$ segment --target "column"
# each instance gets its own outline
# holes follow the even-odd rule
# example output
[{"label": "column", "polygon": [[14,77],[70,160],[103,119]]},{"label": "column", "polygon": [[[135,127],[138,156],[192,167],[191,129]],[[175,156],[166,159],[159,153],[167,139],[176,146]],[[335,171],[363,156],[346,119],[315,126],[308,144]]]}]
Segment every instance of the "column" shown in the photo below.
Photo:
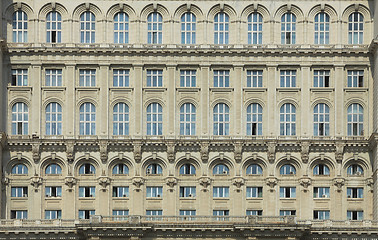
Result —
[{"label": "column", "polygon": [[143,96],[142,92],[143,82],[143,65],[141,64],[134,64],[133,67],[134,75],[133,73],[134,77],[135,78],[130,81],[134,86],[134,125],[134,135],[139,136],[143,135],[143,114],[145,110],[143,106]]},{"label": "column", "polygon": [[278,119],[278,112],[276,106],[277,99],[276,96],[276,89],[278,80],[276,76],[277,66],[279,65],[275,64],[271,64],[267,65],[267,70],[266,79],[264,79],[265,86],[267,87],[267,95],[268,93],[267,102],[267,108],[264,112],[266,115],[264,119],[266,119],[265,124],[266,122],[265,127],[263,125],[263,132],[265,132],[264,136],[265,135],[273,137],[279,135],[279,127],[276,131],[276,126],[280,126],[278,125],[280,124],[275,121]]},{"label": "column", "polygon": [[210,68],[210,64],[201,64],[200,67],[200,72],[198,75],[200,78],[198,82],[199,85],[201,89],[201,112],[202,110],[201,117],[201,124],[202,128],[201,131],[198,131],[198,134],[203,135],[209,135],[211,131],[211,119],[208,118],[211,116],[211,110],[209,104],[210,104],[209,100]]},{"label": "column", "polygon": [[65,119],[63,122],[63,129],[64,133],[68,138],[72,138],[77,135],[79,134],[74,130],[79,127],[75,126],[76,113],[78,110],[78,106],[76,106],[76,91],[75,93],[76,85],[76,67],[77,66],[69,64],[71,65],[66,65],[66,68],[63,76],[64,80],[64,81],[63,85],[66,86],[65,103],[65,108],[63,111],[63,119]]},{"label": "column", "polygon": [[42,70],[41,69],[41,64],[33,64],[31,67],[30,71],[31,71],[29,75],[30,77],[28,81],[30,86],[32,87],[31,91],[31,101],[29,109],[29,122],[30,126],[29,131],[29,135],[35,133],[38,135],[40,135],[42,131],[41,126],[42,121],[41,120],[41,115],[43,111],[44,113],[44,109],[40,109],[42,108],[42,104],[41,83],[42,80],[41,75]]},{"label": "column", "polygon": [[242,132],[244,128],[243,126],[243,122],[245,122],[243,118],[243,84],[242,84],[244,80],[242,76],[243,76],[243,65],[234,65],[234,76],[231,80],[231,85],[234,89],[234,112],[232,122],[234,126],[234,130],[233,135],[244,135],[244,132]]},{"label": "column", "polygon": [[[97,81],[97,86],[99,87],[98,98],[98,102],[99,108],[96,112],[97,117],[96,122],[98,126],[97,133],[100,138],[108,138],[109,134],[108,128],[109,124],[109,106],[110,102],[109,95],[109,64],[101,64],[99,67],[99,73],[98,73],[96,81]],[[106,101],[102,101],[105,100],[106,98]]]}]

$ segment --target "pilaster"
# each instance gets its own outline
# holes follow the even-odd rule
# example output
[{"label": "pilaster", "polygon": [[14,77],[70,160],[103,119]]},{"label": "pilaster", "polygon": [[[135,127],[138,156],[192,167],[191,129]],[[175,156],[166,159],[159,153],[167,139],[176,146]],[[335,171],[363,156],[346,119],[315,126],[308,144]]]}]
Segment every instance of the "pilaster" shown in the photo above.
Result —
[{"label": "pilaster", "polygon": [[[97,113],[98,118],[96,119],[96,123],[99,127],[96,131],[100,138],[106,138],[108,134],[109,119],[110,118],[105,116],[111,116],[109,111],[110,102],[109,93],[109,75],[110,73],[109,64],[100,64],[99,69],[99,73],[96,79],[96,84],[99,88],[99,99],[101,99],[98,104],[99,104],[99,109]],[[106,99],[106,101],[102,100]]]},{"label": "pilaster", "polygon": [[63,122],[63,133],[64,133],[70,138],[71,138],[79,134],[75,132],[75,129],[78,128],[75,124],[76,114],[78,111],[78,107],[76,104],[76,99],[77,97],[75,91],[75,90],[77,82],[75,71],[76,73],[76,65],[66,65],[65,74],[63,74],[64,81],[63,85],[66,86],[65,105],[65,109],[63,109],[63,119],[65,119]]},{"label": "pilaster", "polygon": [[134,73],[133,73],[135,77],[134,78],[135,81],[132,83],[134,86],[135,91],[134,98],[134,121],[135,119],[134,126],[134,135],[139,136],[144,134],[143,131],[143,111],[144,113],[143,104],[142,88],[143,84],[143,65],[141,64],[134,64],[133,67]]},{"label": "pilaster", "polygon": [[202,102],[201,108],[202,114],[201,121],[202,131],[197,134],[204,135],[208,135],[212,132],[211,129],[211,119],[209,119],[211,115],[211,110],[209,98],[210,75],[210,65],[208,64],[203,64],[201,65],[200,66],[200,73],[198,74],[200,78],[197,82],[198,85],[199,83],[202,90],[201,93],[201,104]]},{"label": "pilaster", "polygon": [[41,64],[33,64],[31,67],[30,73],[28,81],[32,89],[31,102],[29,108],[30,117],[29,122],[30,122],[29,135],[32,134],[36,133],[38,135],[37,136],[42,134],[42,128],[40,119],[42,119],[42,101],[41,86],[42,78],[41,76],[42,72],[42,68]]},{"label": "pilaster", "polygon": [[276,109],[276,100],[277,102],[276,95],[276,89],[278,82],[276,71],[277,71],[277,64],[271,64],[267,66],[268,73],[267,74],[267,79],[264,79],[267,88],[267,92],[268,96],[267,99],[269,99],[267,106],[267,112],[269,117],[266,122],[268,123],[263,125],[267,126],[266,127],[266,134],[269,136],[274,136],[279,135],[279,128],[277,129],[280,123],[276,123],[276,119],[278,119],[278,112]]}]

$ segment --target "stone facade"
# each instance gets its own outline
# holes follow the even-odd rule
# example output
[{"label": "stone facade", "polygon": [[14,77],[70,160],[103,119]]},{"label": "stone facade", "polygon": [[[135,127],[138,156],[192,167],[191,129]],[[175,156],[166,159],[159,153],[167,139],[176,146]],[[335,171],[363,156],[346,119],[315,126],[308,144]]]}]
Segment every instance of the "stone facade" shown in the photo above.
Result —
[{"label": "stone facade", "polygon": [[[377,192],[376,107],[378,92],[374,83],[377,76],[377,23],[373,21],[374,1],[258,1],[217,2],[213,1],[108,1],[34,0],[16,1],[4,0],[0,5],[2,15],[0,67],[1,111],[0,128],[3,132],[0,150],[2,169],[1,217],[7,233],[16,234],[16,227],[24,227],[27,238],[34,238],[38,231],[53,232],[73,238],[199,238],[253,239],[269,237],[284,238],[320,238],[315,234],[328,234],[327,238],[355,237],[354,232],[367,236],[378,231]],[[363,16],[362,40],[356,43],[348,38],[350,15]],[[127,18],[128,31],[117,31],[129,35],[126,43],[114,43],[114,27],[117,13]],[[190,16],[188,35],[196,42],[182,43],[182,15]],[[288,22],[295,30],[282,31],[282,16],[296,16]],[[254,26],[262,26],[262,31],[254,29],[250,17],[262,18]],[[193,234],[175,233],[176,229],[189,229]],[[51,23],[61,24],[60,28],[51,29]],[[150,30],[150,19],[158,28]],[[27,30],[15,23],[27,23]],[[51,13],[62,17],[53,20]],[[12,220],[25,217],[30,220]],[[105,232],[112,227],[113,233]]]}]

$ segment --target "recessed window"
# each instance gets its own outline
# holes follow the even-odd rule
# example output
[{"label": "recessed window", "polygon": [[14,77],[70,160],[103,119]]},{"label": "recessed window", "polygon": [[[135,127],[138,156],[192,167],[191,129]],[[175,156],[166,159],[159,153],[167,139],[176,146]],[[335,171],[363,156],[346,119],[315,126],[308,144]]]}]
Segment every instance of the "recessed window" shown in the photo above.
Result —
[{"label": "recessed window", "polygon": [[364,22],[364,18],[362,14],[357,12],[353,12],[355,13],[350,14],[348,20],[348,43],[351,44],[363,44],[363,40]]},{"label": "recessed window", "polygon": [[350,136],[361,136],[364,134],[363,131],[363,108],[360,104],[356,103],[353,103],[348,107],[347,112],[347,135]]},{"label": "recessed window", "polygon": [[196,70],[181,70],[180,73],[180,87],[196,87]]},{"label": "recessed window", "polygon": [[248,44],[262,44],[263,24],[263,19],[261,14],[256,12],[255,13],[251,13],[248,17]]},{"label": "recessed window", "polygon": [[80,15],[80,42],[83,43],[95,43],[95,33],[96,29],[95,27],[96,21],[95,16],[92,12],[88,11],[85,12]]},{"label": "recessed window", "polygon": [[81,69],[79,73],[79,85],[83,87],[95,87],[96,85],[96,70],[92,69]]},{"label": "recessed window", "polygon": [[162,173],[162,167],[158,164],[157,164],[153,163],[155,164],[150,164],[146,169],[146,174],[149,175],[161,175]]},{"label": "recessed window", "polygon": [[362,176],[364,172],[362,167],[361,166],[357,164],[352,164],[354,165],[350,165],[347,169],[347,172],[348,176]]},{"label": "recessed window", "polygon": [[247,70],[247,87],[262,87],[263,73],[263,71],[261,70]]},{"label": "recessed window", "polygon": [[45,72],[45,82],[46,86],[62,86],[62,70],[60,69],[46,69]]},{"label": "recessed window", "polygon": [[26,219],[28,218],[28,214],[27,210],[11,210],[11,219]]},{"label": "recessed window", "polygon": [[353,187],[348,187],[347,190],[347,198],[350,199],[362,199],[363,197],[363,188],[357,188],[359,187],[351,188]]},{"label": "recessed window", "polygon": [[347,211],[347,220],[359,220],[359,221],[363,220],[363,211]]},{"label": "recessed window", "polygon": [[113,191],[112,196],[115,197],[129,197],[129,187],[113,187]]},{"label": "recessed window", "polygon": [[147,193],[146,197],[149,198],[161,198],[162,196],[163,188],[160,186],[147,186],[146,189],[146,193]]},{"label": "recessed window", "polygon": [[261,216],[263,211],[264,210],[247,210],[246,213],[247,216]]},{"label": "recessed window", "polygon": [[84,198],[88,198],[95,197],[95,187],[79,187],[79,197]]},{"label": "recessed window", "polygon": [[114,43],[122,43],[127,44],[129,41],[129,17],[126,13],[122,12],[118,12],[114,17]]},{"label": "recessed window", "polygon": [[246,197],[249,198],[262,198],[263,194],[263,188],[261,187],[247,187],[246,190]]},{"label": "recessed window", "polygon": [[[129,210],[113,210],[112,213],[113,216],[128,216],[129,214]],[[118,219],[117,217],[116,219]]]},{"label": "recessed window", "polygon": [[296,109],[294,105],[290,103],[285,103],[287,104],[282,105],[280,109],[280,135],[285,136],[291,136],[296,135]]},{"label": "recessed window", "polygon": [[330,122],[329,113],[329,109],[328,105],[323,103],[318,103],[314,108],[314,136],[329,136],[329,128]]},{"label": "recessed window", "polygon": [[91,174],[95,174],[95,168],[92,164],[88,163],[84,163],[86,164],[82,164],[79,169],[79,174],[82,175]]},{"label": "recessed window", "polygon": [[129,87],[129,70],[118,69],[114,69],[113,72],[113,87]]},{"label": "recessed window", "polygon": [[196,42],[196,17],[193,13],[189,12],[185,13],[181,16],[181,44],[195,44]]},{"label": "recessed window", "polygon": [[314,73],[314,87],[330,87],[330,71],[326,70],[315,70]]},{"label": "recessed window", "polygon": [[183,198],[192,198],[196,197],[196,187],[184,186],[186,187],[180,187],[180,197]]},{"label": "recessed window", "polygon": [[28,121],[29,117],[28,110],[28,106],[24,103],[20,102],[13,104],[12,111],[12,121],[11,125],[12,127],[12,134],[15,135],[28,135]]},{"label": "recessed window", "polygon": [[314,43],[317,44],[329,44],[329,28],[330,18],[328,14],[324,12],[323,12],[316,14],[314,21],[315,22],[314,29]]},{"label": "recessed window", "polygon": [[313,216],[314,220],[325,220],[330,218],[330,211],[328,210],[316,210],[313,212]]},{"label": "recessed window", "polygon": [[296,198],[296,187],[280,187],[280,198]]},{"label": "recessed window", "polygon": [[213,187],[213,198],[228,198],[229,196],[229,187]]},{"label": "recessed window", "polygon": [[218,13],[217,13],[214,18],[214,44],[228,44],[229,42],[229,17],[226,13],[222,12]]},{"label": "recessed window", "polygon": [[62,174],[62,169],[59,165],[55,164],[50,164],[46,167],[45,174],[49,175],[47,174]]},{"label": "recessed window", "polygon": [[222,103],[216,104],[213,110],[213,134],[216,135],[229,135],[229,129],[230,121],[229,112],[229,108],[226,104]]},{"label": "recessed window", "polygon": [[196,133],[196,107],[191,103],[184,103],[180,108],[180,135],[195,135]]},{"label": "recessed window", "polygon": [[296,174],[296,170],[294,166],[290,164],[285,164],[287,165],[283,165],[280,169],[280,174],[283,175],[292,175]]},{"label": "recessed window", "polygon": [[82,135],[95,135],[96,133],[96,108],[92,103],[86,102],[87,103],[83,103],[80,107],[80,111],[79,130],[79,134]]},{"label": "recessed window", "polygon": [[49,198],[52,197],[62,197],[62,187],[58,186],[46,186],[45,189],[45,196]]},{"label": "recessed window", "polygon": [[46,39],[47,43],[60,43],[62,38],[62,19],[61,14],[55,11],[54,11],[47,13],[46,22],[46,35],[47,33]]},{"label": "recessed window", "polygon": [[314,191],[313,194],[314,198],[329,198],[330,196],[330,188],[328,187],[314,187]]},{"label": "recessed window", "polygon": [[161,87],[164,85],[162,84],[163,78],[163,70],[147,70],[147,87]]},{"label": "recessed window", "polygon": [[295,44],[296,42],[296,17],[294,14],[290,13],[285,13],[281,18],[281,44]]},{"label": "recessed window", "polygon": [[60,210],[45,210],[45,219],[61,219],[62,215],[61,217],[62,211]]},{"label": "recessed window", "polygon": [[184,164],[181,166],[179,171],[180,175],[194,175],[196,174],[196,170],[194,166],[193,165],[188,163],[189,164]]},{"label": "recessed window", "polygon": [[229,169],[226,165],[222,164],[220,164],[216,165],[213,169],[213,174],[216,175],[228,175],[229,173]]},{"label": "recessed window", "polygon": [[363,87],[364,85],[364,71],[360,70],[348,70],[347,73],[347,86],[350,87]]},{"label": "recessed window", "polygon": [[61,135],[62,133],[62,108],[60,104],[55,102],[51,103],[49,103],[46,108],[46,117],[45,121],[46,127],[46,135]]},{"label": "recessed window", "polygon": [[95,215],[95,210],[79,210],[79,219],[90,219],[90,217]]},{"label": "recessed window", "polygon": [[28,187],[11,187],[11,197],[24,198],[28,197]]},{"label": "recessed window", "polygon": [[259,165],[255,164],[252,164],[248,166],[246,170],[246,174],[249,175],[261,175],[263,174],[263,170],[262,169]]},{"label": "recessed window", "polygon": [[128,169],[127,165],[120,163],[121,164],[117,164],[113,167],[112,174],[126,175],[129,174],[129,167]]},{"label": "recessed window", "polygon": [[280,87],[287,88],[296,87],[296,70],[281,70],[280,73]]},{"label": "recessed window", "polygon": [[162,106],[158,103],[152,103],[148,105],[147,110],[147,135],[162,135],[163,121],[162,116],[163,118],[162,110]]},{"label": "recessed window", "polygon": [[262,108],[260,104],[256,103],[251,103],[247,108],[247,135],[255,136],[258,135],[262,135]]},{"label": "recessed window", "polygon": [[27,14],[23,11],[21,10],[17,10],[19,11],[14,12],[12,18],[12,37],[13,42],[24,43],[28,42],[28,18]]},{"label": "recessed window", "polygon": [[13,69],[12,72],[12,76],[11,85],[14,86],[27,86],[28,84],[28,70],[26,69]]},{"label": "recessed window", "polygon": [[230,215],[229,210],[213,210],[213,216],[218,216],[214,219],[216,220],[219,221],[226,221],[230,219],[227,217],[220,217],[223,216],[228,216]]},{"label": "recessed window", "polygon": [[229,87],[229,70],[214,70],[213,75],[214,73],[214,87]]},{"label": "recessed window", "polygon": [[315,166],[313,172],[314,175],[330,175],[330,170],[328,166],[323,164],[319,164]]},{"label": "recessed window", "polygon": [[113,111],[113,135],[129,135],[129,108],[127,104],[123,103],[118,103],[114,106]]},{"label": "recessed window", "polygon": [[13,165],[11,172],[12,174],[19,175],[28,174],[28,167],[27,169],[26,165],[22,164],[18,164],[14,166]]},{"label": "recessed window", "polygon": [[280,210],[280,216],[295,216],[296,214],[296,210]]},{"label": "recessed window", "polygon": [[150,44],[162,44],[162,38],[163,34],[162,30],[163,24],[162,18],[163,19],[161,14],[157,12],[152,12],[154,13],[149,14],[147,18],[147,28],[148,26],[147,33],[147,42]]},{"label": "recessed window", "polygon": [[179,215],[182,216],[195,216],[196,214],[196,210],[180,210]]}]

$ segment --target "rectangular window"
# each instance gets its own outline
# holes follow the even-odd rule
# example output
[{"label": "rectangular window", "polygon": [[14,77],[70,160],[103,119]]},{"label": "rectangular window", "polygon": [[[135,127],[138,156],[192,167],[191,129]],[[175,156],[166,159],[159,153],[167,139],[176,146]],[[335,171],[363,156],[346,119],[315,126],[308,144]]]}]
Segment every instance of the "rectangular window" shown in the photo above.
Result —
[{"label": "rectangular window", "polygon": [[126,70],[117,69],[113,70],[113,87],[129,87],[129,70]]},{"label": "rectangular window", "polygon": [[61,219],[61,210],[45,210],[45,219]]},{"label": "rectangular window", "polygon": [[261,210],[247,210],[246,213],[247,216],[261,216],[263,211]]},{"label": "rectangular window", "polygon": [[314,73],[314,87],[329,87],[330,85],[330,71],[326,70],[315,70]]},{"label": "rectangular window", "polygon": [[163,75],[163,70],[147,70],[147,87],[162,87]]},{"label": "rectangular window", "polygon": [[347,220],[363,220],[363,211],[347,211]]},{"label": "rectangular window", "polygon": [[296,198],[296,188],[294,187],[280,187],[280,198]]},{"label": "rectangular window", "polygon": [[62,86],[62,70],[60,69],[46,69],[45,72],[45,82],[46,86]]},{"label": "rectangular window", "polygon": [[45,187],[45,196],[48,197],[62,197],[62,187],[58,187],[52,186],[54,187]]},{"label": "rectangular window", "polygon": [[313,215],[315,220],[325,220],[330,218],[330,211],[328,210],[323,210],[319,211],[317,210],[312,213],[314,213]]},{"label": "rectangular window", "polygon": [[11,85],[14,86],[27,86],[28,84],[28,70],[26,69],[14,69],[12,70],[12,74]]},{"label": "rectangular window", "polygon": [[295,216],[296,214],[296,210],[280,210],[280,216]]},{"label": "rectangular window", "polygon": [[183,198],[183,197],[185,198],[189,198],[196,197],[196,187],[180,187],[180,197]]},{"label": "rectangular window", "polygon": [[[213,210],[213,216],[229,216],[229,210]],[[226,217],[217,217],[216,220],[219,221],[226,221],[230,218]]]},{"label": "rectangular window", "polygon": [[93,70],[82,69],[79,73],[79,86],[88,87],[95,87],[96,85],[96,70],[92,69]]},{"label": "rectangular window", "polygon": [[195,216],[196,214],[196,210],[180,210],[179,215],[182,216]]},{"label": "rectangular window", "polygon": [[347,86],[350,87],[363,87],[364,85],[364,71],[354,70],[348,70],[347,73]]},{"label": "rectangular window", "polygon": [[248,70],[247,73],[247,87],[262,87],[262,77],[263,71],[261,70]]},{"label": "rectangular window", "polygon": [[84,197],[95,197],[95,187],[79,187],[79,197],[83,198]]},{"label": "rectangular window", "polygon": [[27,219],[28,217],[27,210],[11,210],[11,219]]},{"label": "rectangular window", "polygon": [[181,70],[180,73],[180,87],[196,87],[196,70]]},{"label": "rectangular window", "polygon": [[28,197],[28,187],[11,187],[11,197],[20,197],[18,198],[23,197]]},{"label": "rectangular window", "polygon": [[228,198],[229,196],[229,187],[213,187],[213,198]]},{"label": "rectangular window", "polygon": [[90,219],[90,215],[91,216],[95,215],[95,210],[79,210],[79,219]]},{"label": "rectangular window", "polygon": [[363,196],[363,188],[347,188],[347,198],[361,198],[362,200]]},{"label": "rectangular window", "polygon": [[111,196],[116,197],[129,197],[129,187],[113,187],[113,195]]},{"label": "rectangular window", "polygon": [[245,197],[250,198],[262,198],[262,192],[263,188],[261,187],[247,187],[247,196]]},{"label": "rectangular window", "polygon": [[113,216],[128,216],[129,214],[129,210],[113,210],[112,213]]},{"label": "rectangular window", "polygon": [[296,87],[296,70],[281,70],[280,73],[280,87],[290,88],[291,87]]},{"label": "rectangular window", "polygon": [[330,196],[330,188],[328,187],[314,187],[314,194],[313,192],[314,198],[329,198]]},{"label": "rectangular window", "polygon": [[229,70],[214,70],[214,87],[229,87]]},{"label": "rectangular window", "polygon": [[[149,216],[162,216],[162,210],[146,210],[146,215]],[[161,217],[149,217],[147,218],[145,219],[147,220],[161,220]]]},{"label": "rectangular window", "polygon": [[147,198],[161,198],[162,196],[162,190],[163,188],[158,186],[155,186],[151,187],[147,187],[146,191],[147,193]]}]

